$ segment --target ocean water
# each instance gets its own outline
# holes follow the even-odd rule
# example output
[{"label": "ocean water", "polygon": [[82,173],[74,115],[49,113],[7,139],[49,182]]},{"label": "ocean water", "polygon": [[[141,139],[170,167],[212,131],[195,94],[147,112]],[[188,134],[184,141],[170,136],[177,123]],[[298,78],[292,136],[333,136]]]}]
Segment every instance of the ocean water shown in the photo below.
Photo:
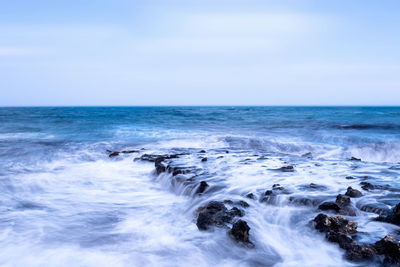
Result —
[{"label": "ocean water", "polygon": [[[388,210],[399,202],[400,174],[400,107],[31,107],[21,108],[0,108],[0,266],[356,266],[344,258],[344,252],[336,244],[327,242],[322,234],[316,231],[310,222],[320,211],[313,205],[296,205],[292,199],[308,197],[332,200],[350,186],[363,191],[363,197],[351,200],[358,213],[353,218],[358,224],[360,242],[376,242],[388,233],[395,235],[400,229],[394,225],[372,221],[377,214],[361,208],[370,205]],[[235,243],[226,233],[226,229],[216,228],[211,231],[199,231],[196,225],[196,210],[210,200],[245,200],[251,206],[246,208],[244,218],[250,227],[250,238],[256,247],[248,248]],[[154,163],[138,159],[144,154],[162,155],[175,153],[183,154],[173,162],[180,166],[192,167],[197,173],[174,176],[169,173],[155,174]],[[290,193],[279,195],[271,204],[260,201],[264,192],[276,184],[283,186]],[[384,186],[391,190],[362,190],[361,181]],[[205,181],[211,186],[202,194],[195,194],[198,181]],[[139,150],[111,158],[108,151]],[[294,172],[281,172],[275,170],[286,165],[294,166]],[[254,200],[245,197],[250,192],[258,198]],[[308,187],[310,183],[318,184],[317,189]],[[350,161],[351,157],[359,158],[363,161]],[[206,163],[200,160],[207,156]]]}]

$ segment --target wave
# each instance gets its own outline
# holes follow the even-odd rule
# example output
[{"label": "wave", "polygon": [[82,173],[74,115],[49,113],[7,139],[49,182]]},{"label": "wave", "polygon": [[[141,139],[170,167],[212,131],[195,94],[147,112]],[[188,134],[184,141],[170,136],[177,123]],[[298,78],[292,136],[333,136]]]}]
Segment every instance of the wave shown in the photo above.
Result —
[{"label": "wave", "polygon": [[351,124],[347,125],[343,124],[345,125],[335,125],[331,127],[334,128],[342,130],[400,130],[400,125],[396,124]]}]

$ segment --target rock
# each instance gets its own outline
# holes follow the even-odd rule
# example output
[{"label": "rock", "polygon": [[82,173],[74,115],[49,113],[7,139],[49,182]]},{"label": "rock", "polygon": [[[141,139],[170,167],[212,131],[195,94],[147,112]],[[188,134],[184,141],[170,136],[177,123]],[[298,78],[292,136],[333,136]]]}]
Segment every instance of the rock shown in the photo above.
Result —
[{"label": "rock", "polygon": [[357,208],[358,208],[363,211],[366,212],[374,213],[385,217],[386,216],[391,212],[384,204],[380,203],[369,203],[365,204],[357,203]]},{"label": "rock", "polygon": [[320,204],[320,203],[324,200],[319,197],[296,197],[293,196],[289,197],[289,202],[295,204],[295,205],[306,206],[316,206]]},{"label": "rock", "polygon": [[205,150],[201,150],[201,151],[198,152],[200,153],[206,153],[206,151]]},{"label": "rock", "polygon": [[351,221],[342,216],[338,215],[336,216],[332,216],[332,217],[321,213],[317,215],[314,219],[315,224],[315,228],[321,232],[329,232],[331,231],[346,234],[352,234],[356,233],[357,229],[357,224],[355,221]]},{"label": "rock", "polygon": [[204,192],[209,186],[207,182],[203,181],[201,181],[196,191],[196,194],[200,194]]},{"label": "rock", "polygon": [[280,168],[276,169],[276,170],[284,172],[294,172],[294,167],[290,165],[288,166],[284,166]]},{"label": "rock", "polygon": [[340,207],[337,203],[333,202],[323,202],[318,208],[321,210],[325,211],[328,210],[333,210],[337,212],[339,212],[340,208]]},{"label": "rock", "polygon": [[348,187],[346,192],[345,195],[353,198],[357,198],[362,196],[362,195],[361,191],[360,191],[356,189],[351,188],[353,187]]},{"label": "rock", "polygon": [[346,252],[346,259],[353,261],[360,262],[358,261],[372,260],[375,255],[376,255],[376,251],[374,247],[370,245],[363,245],[355,244],[350,247]]},{"label": "rock", "polygon": [[279,184],[273,184],[272,189],[275,190],[284,190],[284,187]]},{"label": "rock", "polygon": [[346,176],[346,179],[350,180],[355,179],[353,176]]},{"label": "rock", "polygon": [[240,205],[242,207],[246,208],[250,206],[248,203],[242,200],[237,201],[235,204]]},{"label": "rock", "polygon": [[400,203],[398,203],[390,212],[384,219],[384,222],[386,222],[398,225],[400,226]]},{"label": "rock", "polygon": [[247,198],[255,200],[256,198],[254,194],[252,193],[250,193],[246,195],[246,199]]},{"label": "rock", "polygon": [[155,166],[157,175],[158,175],[166,171],[166,167],[163,162],[166,159],[163,157],[160,157],[156,158],[154,162],[155,162]]},{"label": "rock", "polygon": [[336,203],[341,207],[347,206],[350,205],[351,202],[350,197],[342,195],[343,194],[339,194],[336,199]]},{"label": "rock", "polygon": [[222,227],[233,219],[233,215],[227,213],[227,209],[223,203],[216,201],[211,201],[205,206],[198,209],[199,212],[197,220],[197,225],[200,231],[201,230],[205,230],[209,229],[210,226],[214,225],[220,227]]},{"label": "rock", "polygon": [[119,152],[113,152],[109,154],[109,157],[112,158],[117,156],[121,153]]},{"label": "rock", "polygon": [[360,158],[352,157],[349,159],[352,161],[361,161],[361,159]]},{"label": "rock", "polygon": [[206,162],[208,159],[205,157],[201,159],[201,162]]},{"label": "rock", "polygon": [[338,243],[341,248],[344,249],[348,249],[354,244],[354,240],[352,238],[345,234],[337,232],[331,231],[330,231],[326,233],[326,239],[331,242]]},{"label": "rock", "polygon": [[233,224],[232,228],[229,232],[229,234],[234,240],[238,242],[251,243],[249,239],[249,232],[250,228],[245,220],[239,220]]},{"label": "rock", "polygon": [[236,207],[233,207],[233,209],[232,207],[230,211],[229,209],[229,213],[233,215],[234,216],[243,217],[245,213],[244,212],[244,211]]},{"label": "rock", "polygon": [[400,263],[400,245],[399,241],[395,241],[393,237],[389,235],[387,235],[382,239],[374,244],[374,247],[379,255],[385,255],[384,263],[391,264],[398,266]]},{"label": "rock", "polygon": [[122,151],[121,152],[121,153],[126,154],[136,153],[140,151],[138,150],[124,150]]},{"label": "rock", "polygon": [[302,155],[300,156],[307,158],[312,158],[312,153],[310,152],[308,152]]}]

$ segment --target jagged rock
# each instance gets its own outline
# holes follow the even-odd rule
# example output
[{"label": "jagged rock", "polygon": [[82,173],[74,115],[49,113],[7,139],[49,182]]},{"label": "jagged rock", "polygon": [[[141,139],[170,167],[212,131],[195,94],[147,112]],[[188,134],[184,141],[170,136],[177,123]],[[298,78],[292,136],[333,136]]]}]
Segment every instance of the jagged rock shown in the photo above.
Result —
[{"label": "jagged rock", "polygon": [[346,257],[348,260],[355,261],[359,261],[372,260],[375,255],[376,255],[376,251],[374,247],[370,245],[365,245],[355,244],[350,247],[346,252]]},{"label": "jagged rock", "polygon": [[226,223],[227,223],[231,222],[234,216],[231,214],[227,212],[227,209],[223,203],[216,201],[211,201],[205,206],[198,209],[199,214],[198,215],[197,221],[197,225],[200,230],[205,230],[209,229],[210,226],[214,225],[220,227],[224,227]]},{"label": "jagged rock", "polygon": [[229,234],[234,240],[238,242],[251,243],[249,237],[249,232],[250,228],[247,223],[248,222],[241,220],[239,220],[233,224],[232,228],[229,232]]},{"label": "jagged rock", "polygon": [[196,191],[197,194],[200,194],[204,192],[209,186],[207,182],[205,181],[201,181]]},{"label": "jagged rock", "polygon": [[240,205],[242,207],[246,208],[250,206],[248,203],[242,200],[237,201],[235,204]]},{"label": "jagged rock", "polygon": [[245,213],[244,212],[244,211],[236,207],[233,207],[233,209],[232,207],[230,211],[229,209],[229,213],[233,215],[234,216],[243,217]]},{"label": "jagged rock", "polygon": [[353,198],[357,198],[362,196],[362,194],[359,190],[355,189],[351,188],[353,187],[348,187],[346,192],[345,195]]},{"label": "jagged rock", "polygon": [[332,217],[321,213],[317,215],[314,219],[315,224],[315,228],[321,232],[329,232],[331,231],[346,234],[351,234],[356,233],[357,228],[357,224],[355,221],[351,221],[342,216],[338,215],[336,216],[332,216]]},{"label": "jagged rock", "polygon": [[348,249],[354,244],[354,240],[352,238],[345,234],[338,232],[332,231],[330,231],[326,233],[326,239],[331,242],[338,243],[341,248],[344,249]]},{"label": "jagged rock", "polygon": [[382,255],[386,255],[385,256],[384,262],[388,264],[399,266],[400,262],[400,243],[399,241],[395,241],[393,237],[389,235],[387,235],[382,239],[374,244],[374,246],[378,254]]}]

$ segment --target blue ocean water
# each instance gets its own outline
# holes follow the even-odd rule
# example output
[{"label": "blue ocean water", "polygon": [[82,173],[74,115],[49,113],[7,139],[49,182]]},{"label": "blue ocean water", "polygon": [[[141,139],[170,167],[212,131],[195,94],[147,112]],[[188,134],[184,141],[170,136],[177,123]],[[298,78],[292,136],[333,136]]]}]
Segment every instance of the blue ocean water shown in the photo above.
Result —
[{"label": "blue ocean water", "polygon": [[[223,231],[211,233],[199,232],[194,221],[196,208],[210,199],[241,198],[249,192],[260,194],[277,182],[291,189],[291,197],[299,195],[333,197],[350,186],[360,189],[360,178],[378,184],[399,188],[400,136],[400,107],[243,107],[20,107],[0,108],[0,226],[0,264],[8,266],[111,266],[188,266],[192,265],[245,266],[314,266],[324,262],[326,266],[349,265],[338,247],[327,242],[307,225],[316,213],[315,208],[293,207],[288,202],[288,198],[282,197],[272,206],[256,201],[245,215],[251,228],[256,249],[250,250],[233,246]],[[207,195],[194,197],[191,186],[177,185],[178,181],[167,175],[154,175],[154,164],[135,160],[144,154],[179,153],[189,155],[179,160],[181,165],[194,166],[202,170],[200,177],[216,188]],[[395,230],[395,226],[370,221],[375,214],[361,210],[357,211],[359,227],[370,234],[358,236],[360,240],[373,241]],[[392,208],[399,196],[378,191],[364,196],[352,204],[359,208],[366,204],[378,204],[387,209]],[[322,192],[305,192],[302,186],[311,183],[321,184],[327,189]],[[270,170],[288,164],[295,166],[296,172],[288,174],[277,173]],[[134,150],[138,152],[108,158],[109,151]],[[208,160],[206,164],[199,162],[198,150],[206,150]],[[352,156],[362,161],[348,161]],[[354,180],[344,179],[348,176],[355,176]]]}]

